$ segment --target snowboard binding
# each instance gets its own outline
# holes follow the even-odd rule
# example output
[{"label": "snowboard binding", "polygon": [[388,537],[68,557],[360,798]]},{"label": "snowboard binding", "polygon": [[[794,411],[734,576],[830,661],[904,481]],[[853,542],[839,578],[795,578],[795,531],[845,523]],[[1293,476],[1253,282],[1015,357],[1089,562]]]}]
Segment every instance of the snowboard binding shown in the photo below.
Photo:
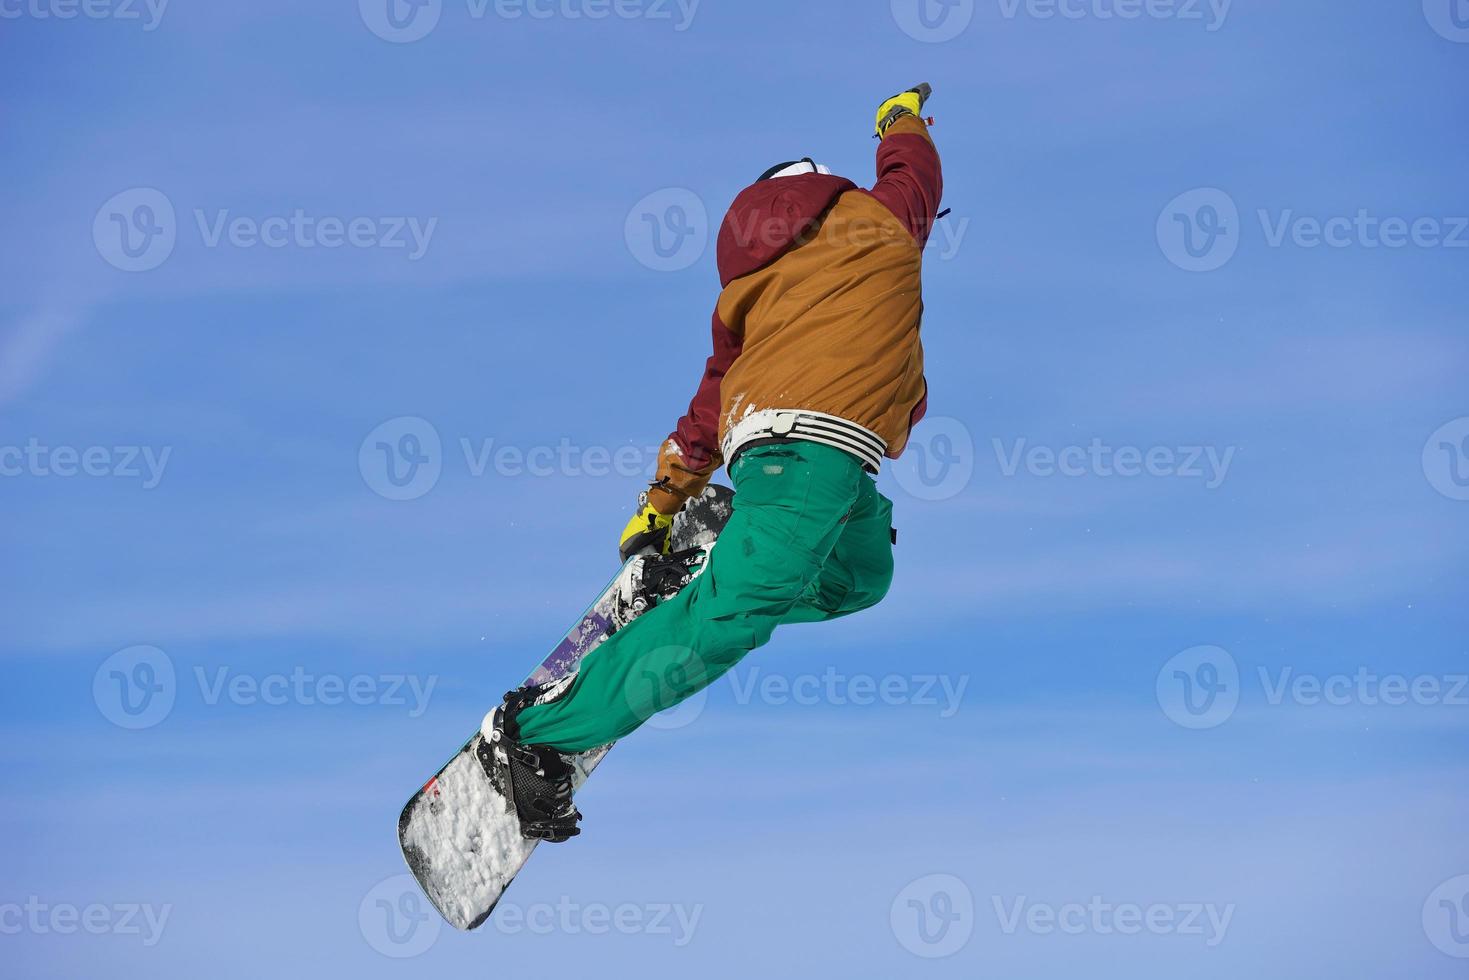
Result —
[{"label": "snowboard binding", "polygon": [[507,694],[504,703],[495,709],[488,721],[489,734],[477,747],[480,761],[495,788],[513,805],[524,839],[560,843],[580,834],[578,823],[582,818],[573,801],[573,778],[576,770],[564,755],[549,746],[524,744],[520,739],[515,716],[527,706],[550,703],[560,698],[570,686],[571,677],[549,685],[522,688]]},{"label": "snowboard binding", "polygon": [[676,595],[706,568],[709,552],[708,547],[692,549],[668,555],[651,555],[639,557],[630,561],[617,581],[612,595],[611,610],[612,633],[620,629],[657,604]]}]

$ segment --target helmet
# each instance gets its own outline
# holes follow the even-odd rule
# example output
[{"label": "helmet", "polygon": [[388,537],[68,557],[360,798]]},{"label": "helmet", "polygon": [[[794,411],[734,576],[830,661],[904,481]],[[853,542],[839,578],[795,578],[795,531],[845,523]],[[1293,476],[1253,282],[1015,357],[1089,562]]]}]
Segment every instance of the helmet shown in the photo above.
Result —
[{"label": "helmet", "polygon": [[758,181],[763,181],[774,178],[812,174],[832,175],[832,171],[828,167],[816,163],[809,157],[796,161],[791,161],[775,165],[762,174]]}]

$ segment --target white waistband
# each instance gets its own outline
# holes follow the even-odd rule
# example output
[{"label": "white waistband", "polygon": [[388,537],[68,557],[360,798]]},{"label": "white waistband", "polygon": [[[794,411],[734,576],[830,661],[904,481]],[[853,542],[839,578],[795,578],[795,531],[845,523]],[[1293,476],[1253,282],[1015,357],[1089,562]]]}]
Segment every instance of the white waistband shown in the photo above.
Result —
[{"label": "white waistband", "polygon": [[732,462],[742,448],[755,441],[769,439],[803,440],[831,446],[851,454],[871,473],[877,474],[887,448],[885,440],[867,428],[840,417],[815,411],[788,409],[768,409],[749,414],[728,430],[721,450],[726,461]]}]

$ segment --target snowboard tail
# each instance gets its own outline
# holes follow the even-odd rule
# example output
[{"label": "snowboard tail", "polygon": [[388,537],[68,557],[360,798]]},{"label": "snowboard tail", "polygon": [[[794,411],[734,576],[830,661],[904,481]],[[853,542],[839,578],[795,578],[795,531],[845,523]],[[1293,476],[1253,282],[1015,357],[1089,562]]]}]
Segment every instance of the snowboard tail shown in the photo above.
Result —
[{"label": "snowboard tail", "polygon": [[[410,799],[399,817],[399,844],[408,867],[436,909],[454,927],[469,931],[483,924],[538,842],[523,839],[513,806],[487,774],[488,746],[477,731],[450,761]],[[575,673],[583,658],[614,632],[628,614],[615,603],[616,576],[527,680],[530,684],[542,685]],[[711,485],[702,497],[689,503],[674,521],[672,549],[679,553],[713,545],[732,513],[733,490]],[[611,744],[572,757],[575,787],[580,787],[610,750]]]}]

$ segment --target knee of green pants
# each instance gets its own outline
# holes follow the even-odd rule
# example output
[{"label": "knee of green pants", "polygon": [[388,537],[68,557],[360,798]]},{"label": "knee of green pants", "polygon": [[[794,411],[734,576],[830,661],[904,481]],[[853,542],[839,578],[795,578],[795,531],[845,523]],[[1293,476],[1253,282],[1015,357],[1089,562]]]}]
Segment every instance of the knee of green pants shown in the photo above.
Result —
[{"label": "knee of green pants", "polygon": [[848,574],[838,581],[838,576],[824,574],[804,595],[801,602],[786,619],[788,623],[818,621],[849,615],[875,606],[888,594],[893,578],[893,566],[890,554],[884,563],[864,569],[844,569]]},{"label": "knee of green pants", "polygon": [[860,596],[858,610],[865,609],[877,604],[887,595],[891,587],[894,575],[894,564],[891,552],[889,551],[884,562],[880,568],[875,570],[860,583],[856,593]]},{"label": "knee of green pants", "polygon": [[842,613],[856,612],[878,604],[887,594],[894,578],[894,560],[892,536],[892,502],[880,493],[869,478],[847,529],[834,551],[833,559],[840,561],[848,581],[848,594],[842,605]]},{"label": "knee of green pants", "polygon": [[894,577],[893,502],[876,490],[874,485],[871,491],[874,497],[874,515],[869,520],[870,526],[865,543],[863,560],[855,563],[855,591],[863,597],[863,604],[857,608],[867,608],[881,601],[889,591]]}]

